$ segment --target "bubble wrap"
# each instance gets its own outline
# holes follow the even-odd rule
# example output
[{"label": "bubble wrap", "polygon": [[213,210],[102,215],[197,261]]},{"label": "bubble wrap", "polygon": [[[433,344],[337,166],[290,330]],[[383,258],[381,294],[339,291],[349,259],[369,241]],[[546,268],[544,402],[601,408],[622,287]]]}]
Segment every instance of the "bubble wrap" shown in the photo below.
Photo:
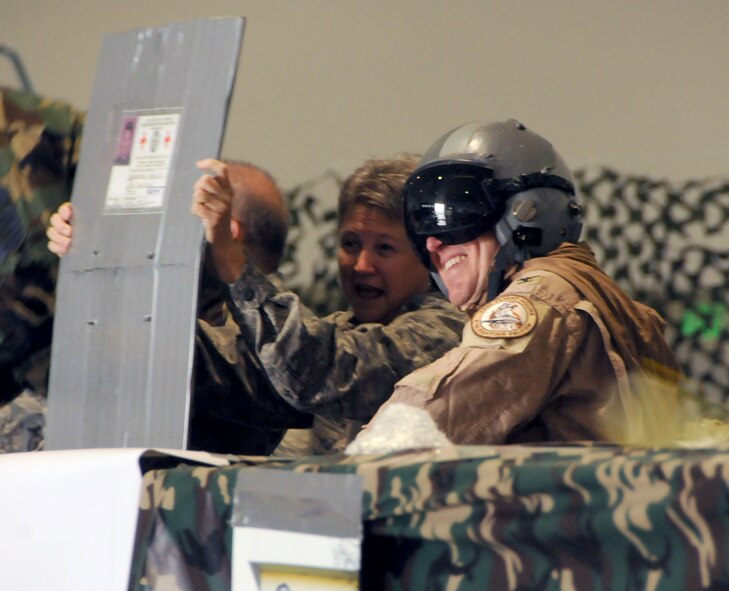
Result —
[{"label": "bubble wrap", "polygon": [[412,406],[400,403],[392,403],[350,443],[345,450],[345,454],[349,455],[364,454],[380,454],[409,449],[455,447],[440,430],[431,417],[426,411]]}]

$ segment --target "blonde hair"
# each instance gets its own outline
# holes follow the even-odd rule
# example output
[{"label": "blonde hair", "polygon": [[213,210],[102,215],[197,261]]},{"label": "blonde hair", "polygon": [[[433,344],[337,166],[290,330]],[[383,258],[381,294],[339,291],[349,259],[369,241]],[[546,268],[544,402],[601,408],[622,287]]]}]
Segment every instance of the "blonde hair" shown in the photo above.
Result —
[{"label": "blonde hair", "polygon": [[370,159],[354,171],[344,182],[339,195],[338,205],[339,225],[344,220],[352,208],[356,205],[363,205],[374,208],[382,212],[388,219],[398,222],[403,222],[402,199],[402,190],[405,183],[417,166],[419,159],[415,154],[401,154],[391,159]]}]

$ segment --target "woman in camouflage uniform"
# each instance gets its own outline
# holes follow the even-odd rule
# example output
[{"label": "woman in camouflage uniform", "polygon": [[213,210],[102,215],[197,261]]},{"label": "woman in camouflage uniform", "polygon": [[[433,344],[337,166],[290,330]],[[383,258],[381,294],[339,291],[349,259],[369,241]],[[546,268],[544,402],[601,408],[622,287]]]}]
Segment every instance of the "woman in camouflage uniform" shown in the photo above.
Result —
[{"label": "woman in camouflage uniform", "polygon": [[[431,292],[428,271],[420,262],[407,237],[402,218],[401,187],[416,165],[414,158],[368,161],[346,180],[339,196],[338,261],[342,287],[351,309],[319,318],[306,308],[295,294],[277,289],[250,262],[232,240],[228,231],[231,193],[225,164],[215,160],[200,161],[199,166],[214,173],[202,176],[194,188],[192,211],[203,220],[209,250],[221,279],[229,284],[235,317],[247,346],[257,354],[278,394],[289,405],[314,416],[314,439],[311,447],[303,446],[302,453],[325,453],[341,450],[389,396],[396,381],[415,369],[434,360],[459,342],[464,316],[440,296]],[[275,424],[278,405],[259,399],[257,415],[260,421]]]}]

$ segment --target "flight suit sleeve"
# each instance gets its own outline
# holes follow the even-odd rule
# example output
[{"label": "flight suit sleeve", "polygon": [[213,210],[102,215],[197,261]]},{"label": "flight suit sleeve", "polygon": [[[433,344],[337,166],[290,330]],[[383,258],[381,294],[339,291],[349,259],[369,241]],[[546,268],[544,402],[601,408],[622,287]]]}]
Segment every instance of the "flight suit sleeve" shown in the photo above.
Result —
[{"label": "flight suit sleeve", "polygon": [[[514,296],[507,293],[477,312],[466,326],[462,345],[434,363],[406,377],[398,383],[390,403],[403,402],[423,408],[429,412],[438,426],[455,444],[492,444],[506,442],[511,435],[530,422],[550,400],[569,368],[572,358],[585,337],[587,326],[586,319],[569,307],[554,306],[534,297]],[[519,330],[498,324],[498,309],[499,305],[527,308],[532,318]],[[497,328],[490,332],[482,327],[490,323]]]}]

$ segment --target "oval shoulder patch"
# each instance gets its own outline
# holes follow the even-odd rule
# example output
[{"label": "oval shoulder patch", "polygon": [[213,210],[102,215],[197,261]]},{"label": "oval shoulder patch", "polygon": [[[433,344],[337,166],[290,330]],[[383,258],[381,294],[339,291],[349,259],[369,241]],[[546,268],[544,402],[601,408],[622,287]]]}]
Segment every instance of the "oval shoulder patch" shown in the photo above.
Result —
[{"label": "oval shoulder patch", "polygon": [[488,338],[514,338],[524,336],[533,330],[537,323],[537,312],[530,300],[525,297],[517,295],[505,295],[494,300],[481,307],[473,317],[471,321],[473,330],[477,335]]}]

